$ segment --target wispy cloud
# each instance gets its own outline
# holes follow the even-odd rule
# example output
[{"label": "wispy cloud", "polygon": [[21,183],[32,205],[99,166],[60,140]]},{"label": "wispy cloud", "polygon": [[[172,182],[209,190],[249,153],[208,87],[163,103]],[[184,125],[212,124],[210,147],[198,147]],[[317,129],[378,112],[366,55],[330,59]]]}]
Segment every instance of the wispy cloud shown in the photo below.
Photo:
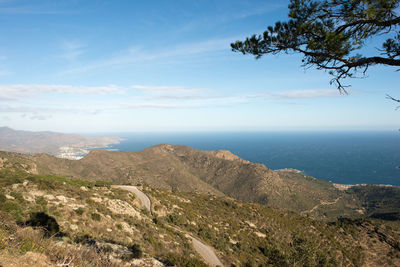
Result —
[{"label": "wispy cloud", "polygon": [[52,118],[52,115],[47,114],[43,114],[37,113],[29,117],[32,120],[46,120]]},{"label": "wispy cloud", "polygon": [[84,48],[87,46],[82,43],[77,41],[66,41],[62,43],[61,47],[62,53],[59,57],[64,59],[68,61],[73,61],[77,60],[77,58],[85,52]]},{"label": "wispy cloud", "polygon": [[[7,114],[18,114],[32,120],[46,120],[57,117],[62,114],[73,114],[94,115],[102,113],[128,112],[132,110],[147,109],[169,110],[174,109],[198,109],[214,107],[224,107],[248,104],[277,103],[294,105],[299,104],[304,99],[335,97],[341,96],[336,89],[321,89],[289,90],[277,92],[263,92],[223,93],[216,90],[166,85],[162,86],[146,85],[133,85],[126,88],[114,85],[93,87],[65,85],[0,85],[0,100],[15,100],[0,106],[0,113]],[[87,97],[83,102],[77,103],[75,98],[53,98],[54,102],[50,103],[42,99],[39,95],[47,93],[60,94],[73,94],[102,95],[106,96],[95,100],[91,97]],[[32,96],[38,96],[38,98],[31,102]],[[114,98],[108,98],[111,94]]]},{"label": "wispy cloud", "polygon": [[276,93],[270,93],[269,95],[275,98],[284,99],[305,99],[318,98],[337,97],[341,95],[339,91],[335,89],[307,89],[303,90],[296,90],[284,91]]},{"label": "wispy cloud", "polygon": [[180,86],[151,86],[139,85],[135,85],[131,87],[135,89],[136,89],[150,93],[156,93],[161,94],[159,93],[166,94],[164,93],[171,94],[191,94],[204,92],[208,92],[211,90],[207,89],[193,89],[187,88]]},{"label": "wispy cloud", "polygon": [[180,44],[172,47],[168,47],[163,50],[153,51],[155,50],[147,50],[141,47],[135,46],[128,48],[118,52],[112,57],[98,61],[90,62],[85,65],[65,70],[60,74],[79,73],[114,66],[122,66],[126,64],[151,62],[155,61],[160,62],[160,60],[173,59],[203,54],[209,54],[213,52],[224,51],[230,51],[230,44],[233,40],[240,39],[236,35],[235,37],[216,39],[205,40],[199,42]]},{"label": "wispy cloud", "polygon": [[36,84],[17,84],[13,85],[0,85],[0,100],[16,100],[35,96],[47,93],[68,94],[88,94],[99,95],[116,94],[120,94],[123,92],[121,88],[113,85],[103,86],[96,86],[92,87],[88,86],[57,85]]},{"label": "wispy cloud", "polygon": [[0,76],[7,76],[12,74],[12,72],[3,67],[0,67]]},{"label": "wispy cloud", "polygon": [[277,3],[272,4],[267,2],[265,5],[265,6],[254,8],[249,10],[242,11],[241,13],[236,14],[231,18],[236,19],[244,19],[250,17],[259,15],[263,15],[270,12],[275,11],[275,10],[280,8],[287,7],[287,3],[281,3],[277,4]]},{"label": "wispy cloud", "polygon": [[72,11],[73,10],[66,10],[64,6],[60,8],[60,4],[54,2],[54,5],[51,1],[49,6],[46,6],[36,1],[34,5],[26,4],[21,4],[21,2],[10,0],[11,1],[5,0],[0,0],[0,14],[4,14],[23,15],[27,14],[32,15],[43,15],[47,14],[51,15],[53,14],[57,14],[76,13],[76,10]]},{"label": "wispy cloud", "polygon": [[6,59],[7,61],[7,56],[6,56],[2,54],[0,54],[0,76],[7,76],[12,74],[12,72],[7,69],[4,65],[5,64],[3,64]]}]

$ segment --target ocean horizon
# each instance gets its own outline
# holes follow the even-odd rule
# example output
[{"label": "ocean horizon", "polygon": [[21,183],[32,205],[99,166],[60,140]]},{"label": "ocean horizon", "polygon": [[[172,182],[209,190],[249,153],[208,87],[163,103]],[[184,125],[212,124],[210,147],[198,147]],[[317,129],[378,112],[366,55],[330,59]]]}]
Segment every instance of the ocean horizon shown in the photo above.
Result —
[{"label": "ocean horizon", "polygon": [[376,131],[372,132],[201,132],[193,133],[189,132],[179,133],[173,132],[157,133],[153,132],[131,133],[108,133],[107,135],[119,136],[124,139],[119,144],[111,145],[110,148],[122,151],[139,151],[158,144],[186,145],[193,148],[203,150],[228,150],[242,158],[252,162],[265,164],[270,169],[294,168],[314,177],[340,184],[379,184],[400,186],[400,133],[396,131],[389,131],[381,132]]}]

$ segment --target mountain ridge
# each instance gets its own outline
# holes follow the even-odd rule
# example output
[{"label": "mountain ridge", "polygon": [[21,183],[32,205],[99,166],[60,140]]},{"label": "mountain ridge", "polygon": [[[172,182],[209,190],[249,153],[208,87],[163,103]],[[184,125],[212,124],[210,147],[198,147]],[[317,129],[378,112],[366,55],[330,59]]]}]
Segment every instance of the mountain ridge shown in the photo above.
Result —
[{"label": "mountain ridge", "polygon": [[359,190],[357,186],[346,190],[340,190],[332,183],[314,178],[298,172],[282,171],[273,171],[262,164],[249,162],[227,151],[203,151],[180,145],[161,144],[136,152],[93,150],[81,160],[69,160],[56,158],[48,154],[26,155],[18,155],[29,163],[23,163],[41,174],[49,174],[77,179],[102,180],[118,184],[146,185],[158,188],[186,192],[192,191],[220,196],[225,195],[246,202],[255,202],[276,208],[289,210],[320,219],[331,220],[342,217],[358,218],[371,215],[375,213],[383,215],[389,213],[399,216],[399,202],[394,200],[400,195],[400,189],[395,187],[387,191],[391,201],[385,200],[386,204],[382,207],[376,204],[385,197],[381,188],[372,186]]}]

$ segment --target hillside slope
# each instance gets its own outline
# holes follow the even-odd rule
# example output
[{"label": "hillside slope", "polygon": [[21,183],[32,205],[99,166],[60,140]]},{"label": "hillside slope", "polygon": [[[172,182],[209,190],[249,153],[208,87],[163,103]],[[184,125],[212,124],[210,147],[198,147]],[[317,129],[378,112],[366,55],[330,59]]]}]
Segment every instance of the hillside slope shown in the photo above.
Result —
[{"label": "hillside slope", "polygon": [[[212,246],[225,266],[383,266],[395,266],[400,264],[400,226],[398,222],[386,222],[379,220],[344,220],[333,223],[327,223],[310,219],[291,212],[273,209],[258,204],[244,203],[224,196],[220,197],[201,193],[183,193],[145,186],[141,188],[152,200],[153,215],[142,209],[136,197],[127,191],[111,188],[102,182],[97,184],[82,180],[71,180],[57,176],[37,175],[18,171],[12,167],[0,171],[0,266],[31,266],[36,260],[37,266],[60,265],[67,264],[78,266],[206,266],[194,249],[190,240],[184,233],[188,233],[204,243]],[[33,226],[38,213],[45,214],[54,220],[52,225],[58,225],[57,231],[49,234]]]},{"label": "hillside slope", "polygon": [[[391,194],[373,194],[383,189],[379,187],[369,187],[358,190],[354,187],[347,190],[341,190],[335,187],[332,183],[314,178],[297,172],[289,171],[274,171],[261,164],[252,163],[240,158],[228,151],[203,151],[184,146],[168,145],[164,144],[148,148],[139,152],[120,152],[100,150],[91,151],[86,157],[77,161],[56,158],[46,154],[29,155],[0,153],[0,158],[24,162],[39,174],[52,174],[77,179],[102,180],[120,184],[148,185],[157,188],[168,189],[173,191],[209,193],[219,196],[226,195],[245,202],[255,202],[277,208],[289,210],[321,219],[333,220],[338,217],[344,217],[357,218],[380,213],[391,213],[395,217],[400,214],[399,203],[389,200],[400,198],[400,189],[396,187],[391,188]],[[359,194],[360,190],[376,197],[375,202],[386,196],[385,205],[369,205],[371,198],[366,198],[364,194]]]}]

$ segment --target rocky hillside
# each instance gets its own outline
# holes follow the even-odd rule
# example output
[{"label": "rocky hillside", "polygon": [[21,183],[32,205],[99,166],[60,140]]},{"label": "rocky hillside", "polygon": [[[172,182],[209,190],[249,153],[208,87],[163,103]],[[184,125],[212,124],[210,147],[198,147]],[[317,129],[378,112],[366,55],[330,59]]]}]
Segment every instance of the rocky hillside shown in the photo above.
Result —
[{"label": "rocky hillside", "polygon": [[400,210],[400,189],[396,187],[385,188],[377,186],[359,186],[344,190],[329,182],[317,179],[292,170],[274,171],[261,164],[257,164],[246,161],[227,151],[201,151],[184,146],[158,145],[139,152],[119,152],[99,150],[92,151],[81,160],[76,161],[61,159],[45,154],[40,154],[31,156],[12,153],[0,153],[0,159],[4,162],[23,164],[34,173],[41,174],[49,174],[78,179],[103,180],[118,184],[146,185],[156,188],[182,192],[189,192],[210,193],[217,196],[228,196],[244,202],[255,202],[276,208],[294,211],[306,216],[328,220],[334,220],[339,217],[360,218],[367,216],[399,218]]},{"label": "rocky hillside", "polygon": [[51,265],[68,266],[206,266],[204,259],[195,248],[190,236],[211,246],[224,266],[398,266],[400,262],[400,224],[396,221],[384,221],[376,219],[358,220],[341,220],[331,223],[314,220],[291,212],[269,208],[263,205],[241,202],[228,197],[209,194],[176,192],[164,189],[145,186],[139,188],[151,199],[152,213],[143,208],[138,198],[130,192],[112,187],[105,181],[92,182],[49,175],[35,175],[28,172],[32,167],[8,162],[7,168],[3,168],[0,173],[0,266],[47,266]]}]

